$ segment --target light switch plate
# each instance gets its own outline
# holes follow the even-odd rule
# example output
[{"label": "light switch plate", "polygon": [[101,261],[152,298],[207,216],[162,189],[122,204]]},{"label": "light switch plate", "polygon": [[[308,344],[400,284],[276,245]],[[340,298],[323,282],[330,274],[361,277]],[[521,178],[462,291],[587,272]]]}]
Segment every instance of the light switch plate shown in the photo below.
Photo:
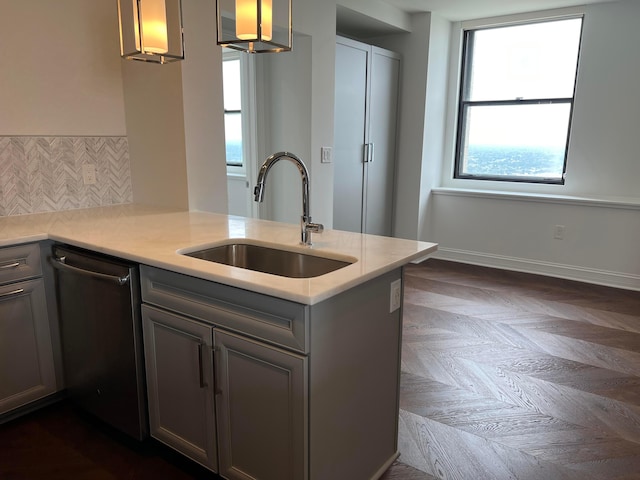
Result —
[{"label": "light switch plate", "polygon": [[321,147],[321,163],[332,163],[332,148],[330,147]]}]

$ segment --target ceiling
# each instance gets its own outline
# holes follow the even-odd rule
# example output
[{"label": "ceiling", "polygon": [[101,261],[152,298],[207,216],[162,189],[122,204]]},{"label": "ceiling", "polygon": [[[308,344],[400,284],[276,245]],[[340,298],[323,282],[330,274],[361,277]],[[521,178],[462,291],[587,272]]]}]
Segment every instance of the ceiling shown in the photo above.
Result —
[{"label": "ceiling", "polygon": [[[596,3],[605,3],[619,0],[379,0],[385,3],[408,13],[431,12],[451,21],[458,21],[537,11]],[[343,6],[338,1],[337,10],[337,29],[338,33],[359,38],[366,38],[403,32],[399,28],[375,19],[369,16]]]},{"label": "ceiling", "polygon": [[612,2],[617,0],[383,0],[384,2],[409,13],[422,12],[432,12],[452,21],[464,20],[541,10],[596,3]]}]

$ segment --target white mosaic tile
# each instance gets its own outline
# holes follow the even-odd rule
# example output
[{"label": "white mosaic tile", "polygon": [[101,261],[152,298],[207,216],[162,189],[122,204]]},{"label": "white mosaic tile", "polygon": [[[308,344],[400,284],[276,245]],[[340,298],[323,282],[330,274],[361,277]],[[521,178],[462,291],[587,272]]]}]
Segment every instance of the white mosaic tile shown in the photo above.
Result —
[{"label": "white mosaic tile", "polygon": [[[120,204],[133,202],[128,144],[126,137],[6,137],[0,137],[0,216],[4,216]],[[97,183],[93,185],[84,185],[82,169],[87,163],[95,166]]]}]

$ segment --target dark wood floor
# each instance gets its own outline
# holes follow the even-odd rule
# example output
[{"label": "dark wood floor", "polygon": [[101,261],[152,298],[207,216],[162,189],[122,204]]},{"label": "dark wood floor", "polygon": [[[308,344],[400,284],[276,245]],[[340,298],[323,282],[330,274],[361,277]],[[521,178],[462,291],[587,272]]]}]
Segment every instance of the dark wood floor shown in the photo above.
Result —
[{"label": "dark wood floor", "polygon": [[[62,401],[0,426],[0,480],[209,480],[223,480],[222,478],[197,465],[153,440],[140,444],[125,437],[79,411],[66,401]],[[397,463],[392,466],[381,480],[428,480],[434,477],[410,466]]]},{"label": "dark wood floor", "polygon": [[6,480],[164,480],[222,479],[176,454],[158,443],[151,441],[141,444],[127,438],[76,409],[65,400],[0,426],[0,479]]},{"label": "dark wood floor", "polygon": [[[432,480],[436,478],[472,480],[640,479],[640,293],[447,262],[432,260],[406,268],[400,427],[400,458],[381,480]],[[219,479],[154,442],[136,447],[76,411],[64,402],[0,426],[0,480],[113,479]]]},{"label": "dark wood floor", "polygon": [[401,393],[400,439],[401,461],[442,479],[640,479],[640,293],[544,277],[431,260],[423,264],[406,268]]}]

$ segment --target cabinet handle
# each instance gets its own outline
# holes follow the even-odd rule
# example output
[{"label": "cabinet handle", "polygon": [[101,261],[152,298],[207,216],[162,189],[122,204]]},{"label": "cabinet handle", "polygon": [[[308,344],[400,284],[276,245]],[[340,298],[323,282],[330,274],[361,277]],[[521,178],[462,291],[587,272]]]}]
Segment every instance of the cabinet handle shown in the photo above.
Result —
[{"label": "cabinet handle", "polygon": [[2,298],[16,295],[24,293],[24,289],[21,289],[21,288],[12,291],[0,294],[0,298]]},{"label": "cabinet handle", "polygon": [[207,385],[205,381],[204,375],[203,362],[203,343],[199,343],[198,346],[198,358],[199,374],[199,378],[200,388],[205,388]]},{"label": "cabinet handle", "polygon": [[364,144],[364,163],[373,163],[374,159],[374,143],[366,143],[368,144]]},{"label": "cabinet handle", "polygon": [[20,262],[16,262],[12,263],[0,266],[0,269],[5,269],[16,268],[20,266]]}]

